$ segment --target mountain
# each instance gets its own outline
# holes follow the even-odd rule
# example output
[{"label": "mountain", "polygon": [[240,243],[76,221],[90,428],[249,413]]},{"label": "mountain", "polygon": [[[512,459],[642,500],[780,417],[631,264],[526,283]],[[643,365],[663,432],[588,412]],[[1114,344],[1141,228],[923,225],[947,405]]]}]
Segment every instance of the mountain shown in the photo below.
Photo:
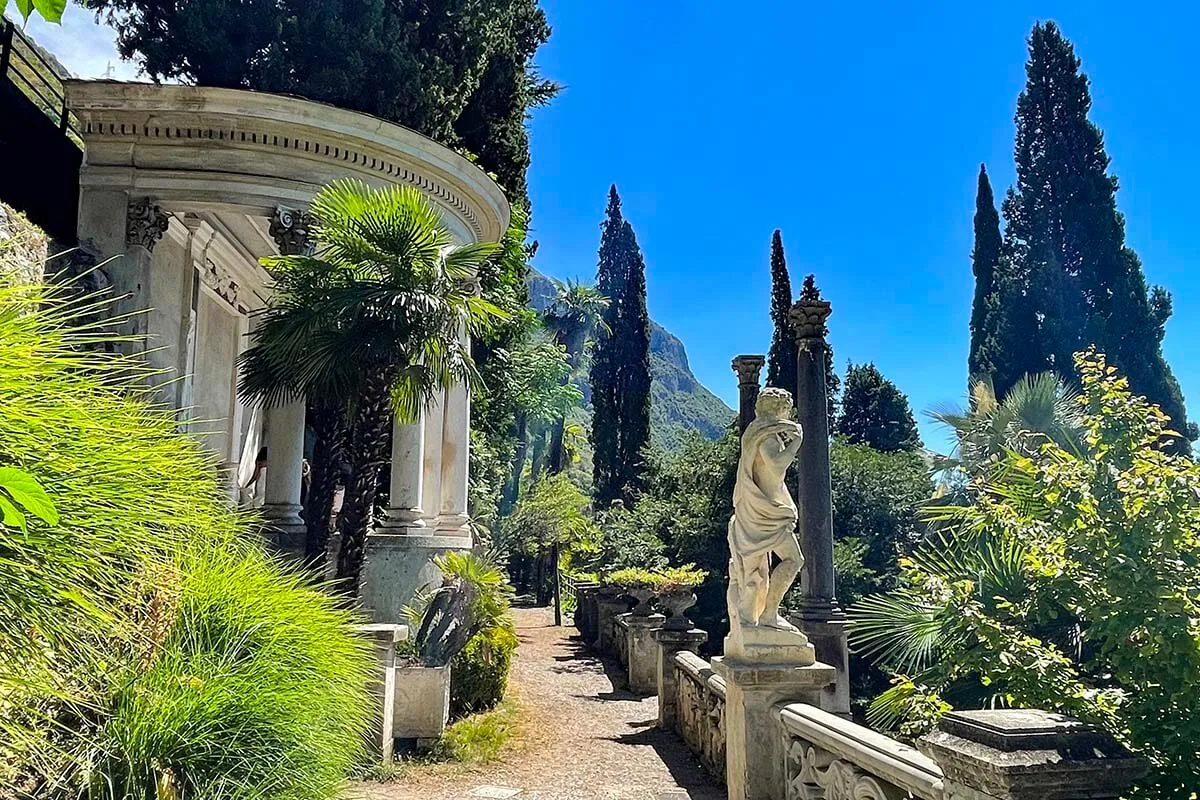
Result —
[{"label": "mountain", "polygon": [[[676,450],[689,432],[696,432],[712,440],[721,436],[734,416],[734,411],[699,382],[691,371],[684,345],[679,339],[651,319],[650,363],[651,369],[651,431],[653,443],[665,449]],[[536,271],[531,271],[529,281],[529,306],[541,314],[553,303],[556,293],[553,281]],[[590,389],[585,379],[583,389],[586,398],[590,398]]]}]

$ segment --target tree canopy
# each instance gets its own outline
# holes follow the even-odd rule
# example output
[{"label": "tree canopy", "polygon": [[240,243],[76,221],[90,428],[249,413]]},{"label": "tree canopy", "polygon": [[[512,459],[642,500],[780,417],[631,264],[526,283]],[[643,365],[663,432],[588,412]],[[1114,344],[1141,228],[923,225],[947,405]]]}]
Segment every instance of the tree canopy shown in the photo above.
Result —
[{"label": "tree canopy", "polygon": [[856,365],[848,364],[841,402],[841,410],[836,422],[835,432],[852,443],[865,444],[881,452],[914,451],[922,445],[907,397],[871,363]]}]

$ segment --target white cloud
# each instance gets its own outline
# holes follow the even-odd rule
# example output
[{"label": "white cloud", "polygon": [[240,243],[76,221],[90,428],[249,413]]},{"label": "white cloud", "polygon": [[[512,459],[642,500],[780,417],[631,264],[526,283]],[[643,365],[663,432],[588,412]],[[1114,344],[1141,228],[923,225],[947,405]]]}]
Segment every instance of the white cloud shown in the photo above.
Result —
[{"label": "white cloud", "polygon": [[116,33],[112,28],[96,21],[94,13],[77,5],[69,4],[64,14],[61,25],[50,24],[34,14],[24,26],[25,34],[51,53],[76,76],[82,78],[98,78],[109,77],[121,80],[138,80],[138,66],[134,63],[122,60],[117,53],[115,42]]}]

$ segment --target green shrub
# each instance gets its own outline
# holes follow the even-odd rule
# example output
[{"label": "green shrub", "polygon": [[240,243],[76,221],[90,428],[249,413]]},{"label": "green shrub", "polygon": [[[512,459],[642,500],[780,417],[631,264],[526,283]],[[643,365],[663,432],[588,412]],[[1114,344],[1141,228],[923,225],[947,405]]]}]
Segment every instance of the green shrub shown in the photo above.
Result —
[{"label": "green shrub", "polygon": [[150,404],[154,396],[141,386],[146,370],[138,362],[88,347],[113,340],[103,329],[72,327],[72,310],[42,287],[0,287],[0,464],[33,475],[59,511],[57,521],[26,515],[25,533],[0,523],[0,743],[0,797],[103,798],[153,795],[155,783],[193,800],[333,797],[345,766],[361,744],[358,729],[369,702],[364,686],[371,659],[350,628],[351,617],[267,558],[246,534],[247,522],[231,511],[216,478],[217,466],[191,437],[178,433],[175,416]]},{"label": "green shrub", "polygon": [[662,584],[664,579],[662,573],[655,571],[637,568],[624,568],[613,572],[604,577],[603,581],[605,585],[615,586],[627,589],[648,589],[657,590]]},{"label": "green shrub", "polygon": [[465,647],[451,662],[451,682],[450,713],[452,718],[458,718],[492,709],[504,698],[512,659],[518,645],[518,638],[510,627],[498,626],[481,632],[472,638]]},{"label": "green shrub", "polygon": [[693,563],[681,566],[668,568],[660,572],[661,580],[657,588],[659,592],[664,592],[680,591],[697,588],[703,584],[707,577],[707,572],[697,568]]}]

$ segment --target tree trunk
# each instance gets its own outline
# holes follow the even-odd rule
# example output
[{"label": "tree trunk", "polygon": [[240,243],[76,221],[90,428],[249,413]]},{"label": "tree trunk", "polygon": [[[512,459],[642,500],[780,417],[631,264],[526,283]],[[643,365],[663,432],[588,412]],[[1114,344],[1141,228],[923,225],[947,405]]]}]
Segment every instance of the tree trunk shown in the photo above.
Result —
[{"label": "tree trunk", "polygon": [[565,437],[565,426],[566,420],[564,415],[555,421],[551,436],[550,449],[547,468],[548,474],[555,475],[562,473],[566,468]]},{"label": "tree trunk", "polygon": [[390,400],[390,373],[383,368],[368,373],[365,377],[354,418],[349,449],[351,472],[346,488],[339,525],[342,537],[337,574],[347,594],[356,595],[364,557],[366,537],[371,527],[381,471],[388,457],[392,419]]},{"label": "tree trunk", "polygon": [[522,410],[518,412],[516,423],[516,448],[513,460],[513,475],[502,499],[501,507],[498,514],[501,518],[509,514],[519,498],[521,477],[528,450],[528,442],[527,438],[528,420],[527,412]]},{"label": "tree trunk", "polygon": [[531,473],[527,491],[532,491],[536,486],[541,476],[546,460],[547,445],[545,431],[536,439],[533,445],[531,459]]},{"label": "tree trunk", "polygon": [[306,560],[318,567],[324,566],[328,544],[329,527],[339,470],[346,457],[346,425],[339,409],[322,403],[314,403],[311,409],[311,418],[316,438],[313,461],[311,465],[311,483],[304,514],[307,529],[306,536]]},{"label": "tree trunk", "polygon": [[562,625],[562,605],[561,592],[562,588],[560,570],[559,572],[560,550],[557,540],[552,546],[552,561],[553,597],[555,625],[561,627]]}]

